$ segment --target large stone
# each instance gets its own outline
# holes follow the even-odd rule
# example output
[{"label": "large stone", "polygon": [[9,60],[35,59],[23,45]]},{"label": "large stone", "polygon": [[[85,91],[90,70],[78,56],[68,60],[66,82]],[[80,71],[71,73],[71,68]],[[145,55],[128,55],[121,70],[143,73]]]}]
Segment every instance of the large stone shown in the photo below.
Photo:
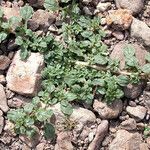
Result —
[{"label": "large stone", "polygon": [[101,144],[104,138],[108,132],[108,121],[107,120],[103,120],[98,127],[96,131],[96,134],[93,140],[90,144],[88,148],[88,150],[99,150]]},{"label": "large stone", "polygon": [[[75,128],[77,128],[74,130],[78,130],[80,132],[83,128],[83,127],[87,125],[87,126],[91,124],[94,124],[96,122],[96,118],[95,114],[91,111],[90,110],[79,107],[75,106],[77,107],[74,107],[73,112],[70,117],[70,121],[75,123],[76,124]],[[65,122],[65,118],[66,118],[64,114],[62,112],[60,108],[60,104],[58,102],[58,104],[51,106],[50,109],[52,109],[54,113],[54,117],[55,119],[53,120],[56,126],[56,130],[57,128],[58,130],[62,127],[59,126],[61,125]]]},{"label": "large stone", "polygon": [[51,24],[55,21],[56,17],[55,15],[47,11],[40,9],[35,12],[34,13],[32,17],[33,18],[29,20],[28,23],[30,29],[35,30],[37,29],[42,30],[46,32]]},{"label": "large stone", "polygon": [[124,94],[127,98],[132,99],[134,99],[140,96],[146,86],[146,82],[144,81],[142,81],[136,84],[129,84],[123,88]]},{"label": "large stone", "polygon": [[41,77],[40,73],[44,66],[44,60],[43,55],[42,55],[38,53],[32,53],[26,61],[22,61],[20,57],[20,51],[18,51],[15,55],[12,62],[10,67],[7,73],[6,79],[7,81],[7,87],[11,90],[22,95],[29,96],[35,96],[40,89]]},{"label": "large stone", "polygon": [[124,130],[118,130],[116,134],[116,135],[115,139],[111,142],[109,146],[109,150],[140,150],[140,145],[142,142],[142,138],[140,134],[138,133],[129,133],[128,131]]},{"label": "large stone", "polygon": [[[128,42],[118,42],[120,43],[116,44],[110,56],[111,59],[116,59],[120,61],[120,68],[122,71],[125,67],[125,63],[124,48],[126,48],[128,46]],[[144,47],[140,46],[139,45],[135,43],[136,44],[130,44],[130,46],[132,46],[135,50],[135,55],[138,60],[139,65],[141,66],[145,65],[146,62],[145,57],[148,53]]]},{"label": "large stone", "polygon": [[113,27],[114,28],[118,30],[124,30],[129,29],[130,25],[131,25],[133,17],[132,16],[130,11],[125,9],[119,9],[117,10],[112,10],[108,11],[109,14],[107,15],[106,20],[106,21],[108,25]]},{"label": "large stone", "polygon": [[94,102],[93,107],[96,112],[98,112],[98,113],[100,117],[100,118],[105,119],[114,119],[118,117],[118,116],[121,112],[123,108],[123,104],[121,100],[117,100],[112,103],[111,105],[107,105],[107,103],[96,100],[94,100]]},{"label": "large stone", "polygon": [[117,8],[121,8],[131,10],[132,13],[135,14],[139,13],[143,8],[144,6],[144,0],[115,0],[115,1]]},{"label": "large stone", "polygon": [[7,101],[6,96],[3,85],[0,84],[0,109],[5,112],[6,112],[10,109],[9,108],[7,104]]},{"label": "large stone", "polygon": [[11,61],[7,56],[1,55],[0,56],[0,71],[6,70],[10,64],[11,62]]},{"label": "large stone", "polygon": [[146,115],[147,109],[145,107],[141,106],[131,107],[132,106],[127,106],[126,110],[131,117],[135,118],[136,121],[139,121],[143,120]]},{"label": "large stone", "polygon": [[146,23],[135,18],[134,18],[132,22],[130,32],[131,32],[131,36],[137,38],[139,40],[143,41],[143,42],[146,46],[150,46],[150,29]]}]

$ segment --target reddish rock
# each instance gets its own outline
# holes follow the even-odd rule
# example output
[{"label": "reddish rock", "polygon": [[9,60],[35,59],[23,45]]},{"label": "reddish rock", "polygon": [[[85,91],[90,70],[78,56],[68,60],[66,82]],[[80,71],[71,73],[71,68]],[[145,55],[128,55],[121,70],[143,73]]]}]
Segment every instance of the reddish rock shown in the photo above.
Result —
[{"label": "reddish rock", "polygon": [[47,31],[49,27],[55,20],[56,16],[53,14],[47,11],[40,9],[38,10],[33,14],[32,19],[31,18],[28,22],[29,29],[30,28],[33,30],[39,29],[40,30]]},{"label": "reddish rock", "polygon": [[44,60],[43,55],[42,55],[38,53],[32,53],[26,61],[22,61],[20,57],[20,51],[18,51],[15,55],[13,59],[12,63],[7,73],[6,79],[7,81],[7,87],[11,90],[22,95],[29,96],[35,96],[40,89],[41,77],[40,73],[44,66]]},{"label": "reddish rock", "polygon": [[116,10],[111,10],[107,13],[109,13],[107,17],[106,16],[106,21],[109,26],[111,26],[116,29],[125,30],[129,28],[132,22],[133,18],[130,11],[125,9],[120,9]]}]

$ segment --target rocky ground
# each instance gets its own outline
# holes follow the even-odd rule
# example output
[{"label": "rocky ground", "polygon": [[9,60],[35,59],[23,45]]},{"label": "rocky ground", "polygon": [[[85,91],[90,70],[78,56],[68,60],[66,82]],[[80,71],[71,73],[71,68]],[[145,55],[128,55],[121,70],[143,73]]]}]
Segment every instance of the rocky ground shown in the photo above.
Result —
[{"label": "rocky ground", "polygon": [[[0,45],[0,149],[3,150],[81,150],[146,150],[150,149],[150,82],[133,85],[130,84],[124,88],[125,96],[122,100],[115,101],[113,104],[109,105],[99,99],[94,100],[92,108],[88,109],[75,105],[73,113],[70,117],[69,123],[63,124],[67,121],[60,110],[60,106],[58,103],[52,107],[56,118],[56,126],[59,131],[56,138],[51,141],[46,141],[40,133],[32,139],[30,140],[23,136],[19,136],[12,132],[13,124],[7,120],[7,113],[10,108],[18,108],[31,101],[31,97],[36,95],[40,88],[40,73],[44,66],[43,55],[33,52],[26,62],[21,61],[19,57],[19,53],[13,38],[10,39]],[[107,44],[111,53],[110,58],[118,58],[121,62],[120,67],[124,68],[125,61],[121,49],[125,43],[132,43],[136,50],[136,54],[140,65],[145,64],[144,58],[148,51],[150,52],[150,0],[101,0],[81,0],[84,5],[83,9],[85,14],[92,15],[97,14],[102,17],[101,21],[103,29],[106,31],[106,37],[103,42]],[[27,0],[29,4],[35,8],[34,16],[28,22],[30,28],[34,31],[40,34],[51,32],[57,32],[57,28],[60,21],[55,14],[50,13],[43,9],[43,0]],[[14,2],[5,1],[1,1],[1,6],[4,12],[5,18],[7,19],[13,16],[18,16],[20,7],[24,5],[24,1],[12,1]],[[68,128],[68,124],[72,130],[68,131],[64,130],[64,128]]]}]

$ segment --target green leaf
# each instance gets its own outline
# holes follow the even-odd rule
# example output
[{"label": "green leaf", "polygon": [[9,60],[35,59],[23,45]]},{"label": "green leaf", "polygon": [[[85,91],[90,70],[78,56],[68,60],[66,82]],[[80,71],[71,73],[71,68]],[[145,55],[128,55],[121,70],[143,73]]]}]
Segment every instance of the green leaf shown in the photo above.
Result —
[{"label": "green leaf", "polygon": [[61,0],[62,3],[67,3],[71,0]]},{"label": "green leaf", "polygon": [[91,31],[84,31],[80,34],[85,38],[90,38],[90,36],[94,33]]},{"label": "green leaf", "polygon": [[94,79],[92,82],[93,85],[97,85],[104,86],[105,84],[105,80],[103,79]]},{"label": "green leaf", "polygon": [[30,127],[34,125],[34,119],[29,117],[28,115],[27,119],[26,117],[24,121],[26,126]]},{"label": "green leaf", "polygon": [[147,63],[149,64],[145,64],[142,68],[142,71],[147,74],[150,74],[150,63]]},{"label": "green leaf", "polygon": [[119,75],[117,79],[118,84],[121,86],[126,86],[129,82],[129,78],[128,77],[123,75]]},{"label": "green leaf", "polygon": [[10,110],[7,114],[8,119],[13,122],[15,123],[16,122],[21,119],[23,119],[26,115],[23,110],[24,109],[18,109],[14,110]]},{"label": "green leaf", "polygon": [[51,118],[53,114],[53,111],[49,109],[50,110],[48,110],[41,108],[36,112],[35,116],[36,115],[37,120],[39,120],[41,122],[46,121],[46,120]]},{"label": "green leaf", "polygon": [[33,13],[34,12],[32,7],[31,6],[27,6],[27,5],[23,7],[20,9],[20,14],[22,18],[26,21],[32,17]]},{"label": "green leaf", "polygon": [[45,0],[44,5],[44,7],[48,10],[50,10],[55,11],[59,9],[59,8],[57,0]]},{"label": "green leaf", "polygon": [[23,44],[23,40],[21,36],[18,36],[15,40],[15,44],[19,45],[19,46]]},{"label": "green leaf", "polygon": [[20,51],[20,54],[21,60],[26,60],[28,58],[29,54],[28,50],[26,49],[24,49]]},{"label": "green leaf", "polygon": [[148,53],[145,57],[145,58],[150,64],[150,53]]},{"label": "green leaf", "polygon": [[54,126],[50,123],[46,123],[44,126],[44,137],[47,139],[53,139],[55,135],[55,130]]},{"label": "green leaf", "polygon": [[21,18],[14,16],[10,18],[8,22],[10,23],[8,24],[12,27],[15,26],[19,24],[20,21],[21,23]]},{"label": "green leaf", "polygon": [[[73,108],[72,105],[67,102],[65,103],[63,101],[61,102],[61,110],[65,115],[71,115],[73,113]],[[65,105],[64,105],[65,104]]]},{"label": "green leaf", "polygon": [[123,50],[125,57],[130,58],[135,55],[135,51],[134,47],[130,44],[126,44],[123,49]]},{"label": "green leaf", "polygon": [[29,103],[24,106],[24,111],[27,113],[31,113],[34,107],[35,106],[31,103]]},{"label": "green leaf", "polygon": [[97,90],[97,94],[99,94],[104,95],[106,92],[105,88],[98,88]]},{"label": "green leaf", "polygon": [[108,60],[107,58],[99,54],[98,54],[94,56],[94,63],[98,64],[103,65],[107,64]]},{"label": "green leaf", "polygon": [[116,98],[119,99],[124,96],[124,92],[120,89],[117,89],[116,94]]},{"label": "green leaf", "polygon": [[77,98],[76,94],[69,92],[65,94],[68,101],[72,101],[76,99],[77,99]]},{"label": "green leaf", "polygon": [[7,34],[3,32],[1,32],[0,35],[0,43],[7,38]]}]

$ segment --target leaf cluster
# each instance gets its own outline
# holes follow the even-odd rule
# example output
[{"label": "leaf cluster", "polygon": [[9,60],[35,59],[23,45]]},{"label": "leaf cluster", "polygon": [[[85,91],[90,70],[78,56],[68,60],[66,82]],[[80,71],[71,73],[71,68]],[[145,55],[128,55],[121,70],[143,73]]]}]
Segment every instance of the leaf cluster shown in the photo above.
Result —
[{"label": "leaf cluster", "polygon": [[42,122],[44,125],[43,129],[44,127],[44,134],[47,139],[49,134],[50,137],[54,136],[55,133],[53,132],[55,131],[53,126],[50,122],[50,118],[52,117],[53,113],[51,109],[42,108],[41,105],[39,98],[35,97],[32,102],[27,104],[22,108],[17,109],[13,110],[10,110],[7,115],[8,119],[14,123],[15,123],[15,131],[17,134],[21,134],[26,135],[31,138],[32,137],[36,134],[37,130],[37,128]]}]

